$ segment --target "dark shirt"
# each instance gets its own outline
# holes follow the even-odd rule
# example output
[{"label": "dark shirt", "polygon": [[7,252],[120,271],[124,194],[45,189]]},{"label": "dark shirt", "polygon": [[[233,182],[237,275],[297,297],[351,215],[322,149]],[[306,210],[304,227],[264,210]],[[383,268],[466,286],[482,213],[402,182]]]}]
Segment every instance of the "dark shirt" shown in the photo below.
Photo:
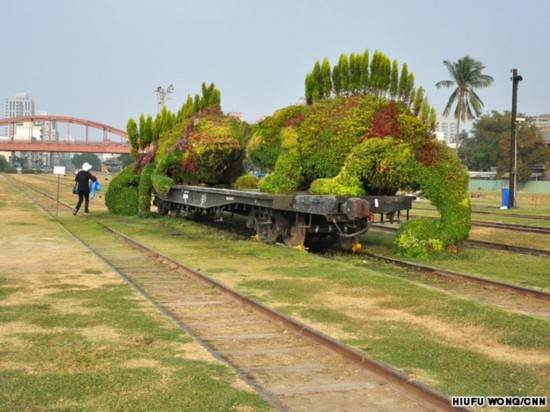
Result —
[{"label": "dark shirt", "polygon": [[89,188],[90,180],[95,181],[96,179],[89,171],[80,170],[75,177],[75,180],[78,184],[78,191],[83,192],[89,192]]}]

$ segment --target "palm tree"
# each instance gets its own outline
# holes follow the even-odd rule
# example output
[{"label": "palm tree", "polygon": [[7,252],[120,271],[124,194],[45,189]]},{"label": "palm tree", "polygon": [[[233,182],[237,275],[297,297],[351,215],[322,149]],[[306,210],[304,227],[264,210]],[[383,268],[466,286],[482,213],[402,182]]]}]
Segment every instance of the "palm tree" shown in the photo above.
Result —
[{"label": "palm tree", "polygon": [[465,56],[456,62],[451,62],[447,60],[442,62],[447,68],[452,80],[444,80],[436,83],[436,88],[447,87],[456,87],[451,95],[445,108],[443,113],[446,117],[449,113],[453,104],[457,102],[454,115],[457,120],[456,150],[458,154],[458,138],[460,131],[460,121],[464,122],[468,119],[473,119],[482,114],[483,103],[474,90],[476,88],[488,87],[494,81],[491,76],[481,73],[485,67],[481,62],[476,60],[469,56]]}]

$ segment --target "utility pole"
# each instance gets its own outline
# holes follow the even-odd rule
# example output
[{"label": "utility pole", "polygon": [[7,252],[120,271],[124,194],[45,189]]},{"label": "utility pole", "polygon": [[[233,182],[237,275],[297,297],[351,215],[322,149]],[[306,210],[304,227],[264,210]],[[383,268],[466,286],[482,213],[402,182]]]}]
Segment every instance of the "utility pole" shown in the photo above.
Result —
[{"label": "utility pole", "polygon": [[157,87],[155,91],[156,93],[158,104],[158,109],[160,113],[165,105],[165,100],[167,99],[167,95],[171,93],[174,89],[174,87],[171,83],[166,89],[164,89],[160,86]]},{"label": "utility pole", "polygon": [[516,127],[517,105],[517,95],[518,83],[524,79],[517,73],[517,69],[512,69],[512,79],[513,83],[511,124],[511,139],[510,162],[509,187],[508,208],[515,208],[517,204],[515,196],[517,181],[517,150]]}]

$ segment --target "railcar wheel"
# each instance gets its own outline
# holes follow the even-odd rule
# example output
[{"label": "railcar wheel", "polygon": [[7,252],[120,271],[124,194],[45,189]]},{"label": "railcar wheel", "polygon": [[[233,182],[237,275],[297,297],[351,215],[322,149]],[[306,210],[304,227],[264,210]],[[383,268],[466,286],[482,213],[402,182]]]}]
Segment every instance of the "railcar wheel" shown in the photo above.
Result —
[{"label": "railcar wheel", "polygon": [[303,246],[305,241],[306,235],[306,231],[305,218],[300,215],[292,224],[291,222],[286,234],[283,237],[283,242],[288,246],[292,247]]},{"label": "railcar wheel", "polygon": [[358,243],[359,243],[360,237],[361,236],[345,237],[341,236],[339,237],[340,247],[344,250],[351,250],[354,245]]},{"label": "railcar wheel", "polygon": [[163,200],[157,200],[157,210],[158,214],[163,216],[168,214],[169,210],[169,206],[166,201],[165,203]]}]

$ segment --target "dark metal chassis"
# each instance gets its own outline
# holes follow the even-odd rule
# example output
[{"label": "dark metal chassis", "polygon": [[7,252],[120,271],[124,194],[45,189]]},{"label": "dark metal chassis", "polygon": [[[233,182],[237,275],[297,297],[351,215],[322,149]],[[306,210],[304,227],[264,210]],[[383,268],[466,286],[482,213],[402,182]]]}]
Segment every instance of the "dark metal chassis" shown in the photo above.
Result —
[{"label": "dark metal chassis", "polygon": [[380,215],[380,221],[388,220],[392,222],[401,220],[401,212],[405,211],[408,220],[413,197],[407,196],[351,196],[317,195],[306,193],[297,193],[289,195],[275,195],[263,192],[184,185],[174,185],[167,194],[154,193],[154,202],[160,214],[190,215],[202,213],[214,215],[221,220],[225,212],[247,216],[247,227],[255,229],[259,240],[276,241],[279,237],[287,244],[291,246],[303,245],[307,233],[326,234],[337,235],[343,247],[348,249],[358,242],[360,235],[367,232],[376,215]]}]

